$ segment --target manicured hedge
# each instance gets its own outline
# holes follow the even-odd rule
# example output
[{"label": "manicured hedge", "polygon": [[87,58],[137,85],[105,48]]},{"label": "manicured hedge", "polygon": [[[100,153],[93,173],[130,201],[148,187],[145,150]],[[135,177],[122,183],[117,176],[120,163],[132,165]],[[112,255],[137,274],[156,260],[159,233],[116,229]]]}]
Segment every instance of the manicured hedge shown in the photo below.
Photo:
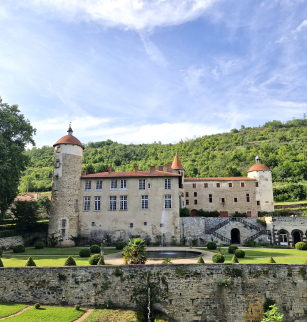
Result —
[{"label": "manicured hedge", "polygon": [[73,257],[71,256],[69,256],[66,260],[64,264],[64,266],[76,266],[76,263]]},{"label": "manicured hedge", "polygon": [[219,254],[214,254],[216,255],[213,255],[212,259],[213,263],[224,263],[225,259],[223,255]]},{"label": "manicured hedge", "polygon": [[207,243],[207,247],[209,250],[213,250],[217,248],[217,246],[215,242],[209,242]]},{"label": "manicured hedge", "polygon": [[100,252],[100,246],[96,245],[92,245],[90,248],[91,253],[95,254],[99,254]]},{"label": "manicured hedge", "polygon": [[92,265],[97,265],[101,257],[99,254],[94,254],[96,255],[92,255],[89,259],[89,264]]},{"label": "manicured hedge", "polygon": [[35,244],[35,248],[38,249],[43,249],[45,247],[44,242],[40,241],[42,242],[38,242]]},{"label": "manicured hedge", "polygon": [[89,257],[91,256],[91,252],[89,248],[84,248],[79,251],[79,256],[82,257]]},{"label": "manicured hedge", "polygon": [[235,250],[234,254],[235,254],[237,258],[244,258],[245,256],[245,252],[243,250],[239,249]]},{"label": "manicured hedge", "polygon": [[13,252],[16,253],[21,253],[25,252],[25,247],[22,245],[15,245],[17,246],[13,246]]},{"label": "manicured hedge", "polygon": [[239,248],[235,245],[230,245],[228,248],[228,253],[233,254],[234,254],[235,250],[236,250]]},{"label": "manicured hedge", "polygon": [[306,243],[302,242],[299,242],[295,244],[295,248],[298,250],[307,250],[307,246]]},{"label": "manicured hedge", "polygon": [[117,241],[116,245],[116,249],[122,250],[126,245],[126,243],[122,241]]}]

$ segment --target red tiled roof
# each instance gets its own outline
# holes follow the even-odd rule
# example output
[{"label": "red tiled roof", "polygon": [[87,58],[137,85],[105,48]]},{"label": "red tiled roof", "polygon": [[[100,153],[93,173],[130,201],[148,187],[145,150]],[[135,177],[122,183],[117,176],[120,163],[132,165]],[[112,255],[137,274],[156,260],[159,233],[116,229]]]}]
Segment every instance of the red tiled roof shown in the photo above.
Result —
[{"label": "red tiled roof", "polygon": [[[20,196],[16,196],[14,200],[15,201],[19,200],[20,201],[36,201],[35,198],[35,193],[26,193]],[[48,199],[51,200],[51,195],[47,195]],[[37,197],[39,198],[44,195],[41,194],[37,194],[39,195]]]},{"label": "red tiled roof", "polygon": [[257,171],[271,171],[268,167],[263,164],[253,164],[255,165],[251,166],[249,170],[248,171],[248,172]]},{"label": "red tiled roof", "polygon": [[83,148],[84,150],[84,148],[81,143],[75,136],[71,135],[68,135],[64,136],[56,142],[53,146],[54,147],[61,144],[66,144],[77,145]]},{"label": "red tiled roof", "polygon": [[109,175],[109,172],[106,172],[91,174],[81,176],[81,179],[100,178],[114,178],[135,177],[179,177],[182,175],[169,172],[167,172],[156,170],[153,174],[149,171],[143,171],[139,170],[138,172],[133,171],[121,172],[111,172]]},{"label": "red tiled roof", "polygon": [[175,170],[184,170],[184,169],[179,158],[177,154],[176,154],[173,161],[171,168]]},{"label": "red tiled roof", "polygon": [[203,181],[255,181],[255,179],[247,177],[210,177],[206,178],[186,178],[185,177],[184,182]]}]

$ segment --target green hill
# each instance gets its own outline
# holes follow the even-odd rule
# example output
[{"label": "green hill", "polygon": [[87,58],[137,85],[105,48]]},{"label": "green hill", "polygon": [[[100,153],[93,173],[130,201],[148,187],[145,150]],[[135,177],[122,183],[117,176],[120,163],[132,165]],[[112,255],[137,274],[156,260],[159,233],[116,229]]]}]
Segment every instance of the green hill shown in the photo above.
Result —
[{"label": "green hill", "polygon": [[[142,170],[148,170],[150,165],[163,165],[172,161],[177,151],[185,170],[185,176],[205,177],[220,176],[234,176],[245,175],[250,166],[254,164],[254,158],[258,153],[263,163],[271,169],[275,187],[274,191],[275,199],[280,200],[299,200],[306,199],[306,193],[304,183],[307,179],[307,148],[305,143],[307,139],[307,119],[294,119],[284,123],[277,121],[267,122],[262,126],[251,128],[232,129],[229,133],[225,133],[205,136],[198,138],[181,141],[175,144],[163,144],[159,143],[145,144],[121,144],[110,140],[92,143],[84,144],[85,148],[82,167],[89,173],[107,171],[107,166],[111,165],[114,171],[128,171],[134,169],[134,165],[138,164]],[[25,151],[32,161],[21,179],[20,192],[26,191],[26,185],[29,178],[29,191],[46,191],[51,190],[53,163],[53,148],[45,146],[41,148],[35,148]]]}]

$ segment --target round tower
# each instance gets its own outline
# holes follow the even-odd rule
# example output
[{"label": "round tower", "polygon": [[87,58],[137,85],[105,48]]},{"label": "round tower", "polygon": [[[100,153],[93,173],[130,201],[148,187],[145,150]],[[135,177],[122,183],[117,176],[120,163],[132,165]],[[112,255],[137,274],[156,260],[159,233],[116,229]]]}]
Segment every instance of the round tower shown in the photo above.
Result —
[{"label": "round tower", "polygon": [[257,155],[255,159],[256,164],[251,167],[248,171],[248,177],[256,179],[256,200],[260,202],[260,207],[261,211],[265,211],[270,212],[274,211],[274,202],[273,193],[272,178],[271,171],[268,167],[261,163],[261,158]]},{"label": "round tower", "polygon": [[78,210],[80,191],[80,179],[82,167],[82,155],[84,148],[79,140],[73,135],[73,131],[70,124],[67,133],[69,134],[60,139],[53,145],[54,149],[54,168],[52,188],[51,208],[48,235],[50,239],[52,234],[62,240],[62,245],[67,246],[74,245],[73,241],[69,240],[69,237],[78,235],[79,221],[79,208]]}]

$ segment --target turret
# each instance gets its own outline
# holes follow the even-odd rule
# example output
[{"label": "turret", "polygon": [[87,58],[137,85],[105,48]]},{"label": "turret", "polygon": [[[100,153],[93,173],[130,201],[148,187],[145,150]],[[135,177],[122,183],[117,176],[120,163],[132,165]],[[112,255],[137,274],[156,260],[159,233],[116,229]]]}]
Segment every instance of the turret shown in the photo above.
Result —
[{"label": "turret", "polygon": [[79,140],[73,135],[73,131],[70,124],[67,133],[69,134],[60,139],[53,145],[54,149],[54,168],[52,190],[51,208],[48,235],[55,234],[53,235],[62,239],[62,245],[66,246],[73,245],[73,242],[68,239],[71,236],[77,236],[79,227],[79,211],[80,187],[80,178],[82,166],[82,156],[84,148]]},{"label": "turret", "polygon": [[261,211],[266,211],[270,212],[274,211],[274,203],[273,192],[272,179],[271,170],[266,166],[262,164],[259,156],[257,155],[255,159],[256,164],[251,167],[248,171],[248,177],[256,179],[256,200],[260,202],[260,207]]}]

